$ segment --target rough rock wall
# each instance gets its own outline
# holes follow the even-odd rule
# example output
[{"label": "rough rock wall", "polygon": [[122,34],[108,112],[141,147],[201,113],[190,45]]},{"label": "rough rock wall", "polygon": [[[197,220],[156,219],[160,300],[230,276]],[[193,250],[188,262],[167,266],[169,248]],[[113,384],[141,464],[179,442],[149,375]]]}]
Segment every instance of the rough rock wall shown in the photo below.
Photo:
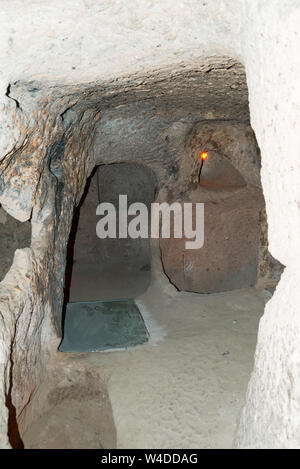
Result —
[{"label": "rough rock wall", "polygon": [[300,67],[298,26],[300,18],[300,6],[298,1],[277,2],[276,9],[273,3],[253,2],[248,7],[246,25],[247,37],[253,37],[244,48],[249,94],[251,121],[262,153],[262,169],[261,173],[265,199],[269,230],[269,247],[271,254],[285,266],[280,282],[271,300],[267,303],[264,315],[260,322],[254,368],[248,388],[246,403],[238,433],[237,444],[242,447],[300,448],[300,385],[299,381],[300,355],[299,343],[300,325],[299,307],[300,303],[299,283],[300,235],[300,189],[299,185],[300,167],[299,155],[300,141],[300,100],[299,79]]},{"label": "rough rock wall", "polygon": [[258,255],[257,282],[256,287],[260,289],[264,288],[268,289],[272,292],[277,285],[280,280],[282,274],[284,270],[284,266],[277,260],[273,257],[269,251],[268,238],[268,228],[266,211],[265,207],[260,210],[259,217],[260,230],[259,249]]},{"label": "rough rock wall", "polygon": [[[88,169],[84,163],[89,142],[71,139],[65,126],[74,118],[77,128],[71,135],[90,135],[98,111],[94,100],[90,113],[79,104],[75,114],[72,109],[78,101],[78,84],[101,80],[111,80],[111,91],[107,95],[108,100],[115,101],[118,77],[155,69],[197,66],[203,57],[214,54],[236,57],[246,66],[252,124],[262,153],[262,179],[268,217],[270,250],[286,267],[278,288],[268,305],[260,326],[255,364],[237,440],[240,446],[300,447],[299,433],[300,395],[299,377],[300,355],[298,344],[300,328],[298,309],[300,304],[298,263],[300,226],[299,187],[300,165],[298,155],[300,133],[299,90],[298,83],[300,70],[298,26],[300,13],[298,0],[266,2],[262,0],[184,1],[175,4],[170,0],[155,3],[149,0],[136,0],[129,5],[123,0],[99,2],[95,0],[41,3],[35,1],[5,0],[1,5],[0,139],[1,169],[1,202],[9,214],[22,221],[32,218],[32,246],[16,252],[13,265],[1,284],[0,399],[0,446],[7,446],[7,411],[4,395],[10,395],[19,414],[40,378],[32,369],[42,369],[42,353],[51,340],[50,317],[61,307],[52,300],[61,296],[63,265],[53,262],[54,245],[57,259],[63,259],[73,203],[81,191],[81,184],[95,162]],[[58,162],[65,135],[66,142],[62,174],[69,173],[76,187],[63,186]],[[140,86],[148,80],[137,78],[134,88],[127,88],[127,98],[133,95],[141,99]],[[18,95],[14,84],[21,80],[32,83],[25,92]],[[18,396],[18,369],[23,371],[24,396]],[[235,90],[233,83],[217,96],[221,101]],[[92,96],[86,84],[80,91],[87,105]],[[10,370],[16,371],[15,390],[10,387]],[[46,93],[36,86],[36,82],[47,82]],[[59,201],[65,196],[63,206],[55,205],[55,192]],[[76,85],[72,92],[61,85]],[[58,291],[51,291],[54,277]],[[53,277],[49,279],[46,272],[54,269]],[[210,61],[207,65],[208,77],[212,68]],[[210,90],[211,96],[217,90],[212,86]],[[282,165],[282,153],[286,159]]]},{"label": "rough rock wall", "polygon": [[[29,112],[28,127],[20,129],[25,133],[20,147],[6,155],[1,163],[0,191],[2,205],[14,216],[25,223],[30,218],[32,231],[30,247],[16,250],[13,265],[0,285],[1,319],[3,323],[1,329],[1,362],[3,366],[3,377],[1,381],[1,393],[6,399],[11,424],[10,443],[14,446],[18,444],[16,432],[16,420],[20,420],[22,411],[26,408],[36,387],[43,377],[44,365],[48,355],[54,352],[58,344],[57,336],[54,330],[53,318],[61,317],[66,250],[66,247],[75,201],[79,200],[87,176],[85,162],[90,140],[93,139],[93,128],[95,111],[88,115],[87,122],[80,114],[80,134],[84,141],[85,147],[81,148],[82,140],[76,139],[77,131],[68,138],[68,126],[64,126],[55,98],[52,103],[56,111],[47,108],[47,102],[42,99],[35,108],[36,122]],[[1,445],[5,447],[8,443],[7,438],[7,411],[1,415],[2,421]],[[69,156],[73,151],[82,158],[77,166]],[[25,104],[22,113],[22,120],[26,119]]]}]

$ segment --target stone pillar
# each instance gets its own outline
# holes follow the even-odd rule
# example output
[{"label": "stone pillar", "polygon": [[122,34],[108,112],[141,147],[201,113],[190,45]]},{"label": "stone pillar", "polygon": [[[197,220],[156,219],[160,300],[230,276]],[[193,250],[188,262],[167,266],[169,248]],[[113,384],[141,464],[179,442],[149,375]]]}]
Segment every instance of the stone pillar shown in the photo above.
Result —
[{"label": "stone pillar", "polygon": [[263,317],[260,322],[254,368],[248,388],[247,396],[238,431],[236,443],[238,447],[273,448],[300,448],[300,272],[299,268],[300,254],[300,163],[299,155],[300,143],[300,96],[299,79],[300,73],[299,34],[300,8],[296,9],[291,2],[276,2],[278,6],[258,1],[248,6],[246,21],[246,43],[244,51],[249,93],[251,120],[262,155],[262,181],[265,198],[269,229],[269,246],[271,254],[286,266],[280,282],[274,295],[267,305]]}]

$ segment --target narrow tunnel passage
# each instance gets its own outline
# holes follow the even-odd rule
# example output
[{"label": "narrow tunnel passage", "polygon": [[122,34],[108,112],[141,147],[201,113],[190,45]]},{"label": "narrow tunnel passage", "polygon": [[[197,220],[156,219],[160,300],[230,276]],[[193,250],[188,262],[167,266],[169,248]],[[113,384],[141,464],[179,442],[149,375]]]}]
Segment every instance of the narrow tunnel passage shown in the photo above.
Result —
[{"label": "narrow tunnel passage", "polygon": [[[116,236],[120,231],[123,217],[130,223],[130,217],[127,213],[127,206],[137,203],[142,204],[151,212],[151,204],[155,198],[156,182],[153,172],[146,167],[134,164],[118,163],[96,167],[88,180],[81,203],[75,210],[68,246],[65,288],[65,311],[63,327],[64,335],[59,351],[90,351],[125,348],[144,343],[148,340],[148,333],[134,299],[146,291],[150,284],[151,276],[151,258],[149,238],[131,238],[126,234],[122,237]],[[113,211],[116,224],[114,237],[99,238],[96,218],[97,208],[100,203],[109,204]],[[121,198],[125,199],[126,207],[119,206]]]},{"label": "narrow tunnel passage", "polygon": [[[68,261],[66,269],[67,275],[66,288],[69,293],[69,302],[134,298],[146,291],[150,283],[151,265],[149,239],[137,238],[111,238],[99,239],[96,233],[96,225],[99,217],[96,216],[96,208],[100,202],[112,203],[117,210],[116,217],[119,221],[119,195],[127,195],[127,205],[137,202],[143,203],[149,208],[155,197],[156,186],[155,179],[152,171],[143,166],[131,163],[114,164],[97,166],[88,181],[83,199],[75,211],[68,249]],[[120,225],[117,223],[117,233]]]}]

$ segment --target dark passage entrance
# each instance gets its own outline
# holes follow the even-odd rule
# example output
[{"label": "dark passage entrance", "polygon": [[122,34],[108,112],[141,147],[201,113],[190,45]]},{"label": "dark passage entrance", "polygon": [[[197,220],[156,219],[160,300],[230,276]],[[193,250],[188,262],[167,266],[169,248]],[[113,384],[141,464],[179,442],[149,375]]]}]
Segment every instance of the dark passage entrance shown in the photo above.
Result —
[{"label": "dark passage entrance", "polygon": [[65,313],[63,329],[65,334],[58,350],[68,352],[83,352],[125,348],[141,344],[148,340],[148,332],[134,299],[146,290],[150,284],[151,264],[149,239],[136,238],[109,238],[101,239],[97,236],[96,227],[99,218],[96,214],[96,208],[100,202],[112,203],[116,210],[116,219],[119,219],[119,195],[126,195],[128,206],[135,202],[142,202],[149,208],[155,196],[155,178],[151,170],[139,165],[123,163],[99,166],[89,178],[81,204],[76,208],[68,248],[66,275]]},{"label": "dark passage entrance", "polygon": [[155,196],[155,178],[151,170],[146,167],[134,164],[120,163],[121,164],[102,165],[95,169],[88,182],[82,202],[75,212],[73,225],[68,248],[68,257],[66,291],[66,301],[83,301],[134,298],[145,291],[149,287],[151,268],[149,239],[114,238],[98,239],[96,232],[96,225],[99,218],[96,214],[96,208],[100,202],[110,202],[116,207],[118,220],[119,195],[127,195],[129,205],[135,202],[142,202],[149,207]]}]

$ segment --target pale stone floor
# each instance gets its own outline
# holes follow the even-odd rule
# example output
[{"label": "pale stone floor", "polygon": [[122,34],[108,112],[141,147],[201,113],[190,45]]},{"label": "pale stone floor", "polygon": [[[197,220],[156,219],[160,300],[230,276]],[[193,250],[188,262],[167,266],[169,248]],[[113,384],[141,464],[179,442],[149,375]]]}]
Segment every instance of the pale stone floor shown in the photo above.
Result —
[{"label": "pale stone floor", "polygon": [[[232,448],[237,419],[244,403],[246,390],[252,368],[259,319],[263,313],[264,305],[270,294],[264,290],[245,289],[216,294],[204,295],[176,291],[156,282],[139,298],[138,303],[152,338],[148,344],[128,350],[105,353],[71,354],[58,353],[51,367],[59,377],[58,369],[87,369],[91,376],[96,369],[95,380],[104,377],[107,388],[102,395],[103,401],[99,406],[99,399],[92,412],[93,396],[89,397],[87,405],[82,395],[72,411],[68,398],[47,410],[47,425],[44,414],[29,428],[23,437],[25,447],[100,447],[111,447],[115,445],[115,428],[118,448]],[[60,387],[59,379],[65,382],[65,377],[49,381],[56,389]],[[83,411],[86,405],[88,416],[97,415],[90,420]],[[56,436],[59,427],[60,431],[59,444]]]}]

